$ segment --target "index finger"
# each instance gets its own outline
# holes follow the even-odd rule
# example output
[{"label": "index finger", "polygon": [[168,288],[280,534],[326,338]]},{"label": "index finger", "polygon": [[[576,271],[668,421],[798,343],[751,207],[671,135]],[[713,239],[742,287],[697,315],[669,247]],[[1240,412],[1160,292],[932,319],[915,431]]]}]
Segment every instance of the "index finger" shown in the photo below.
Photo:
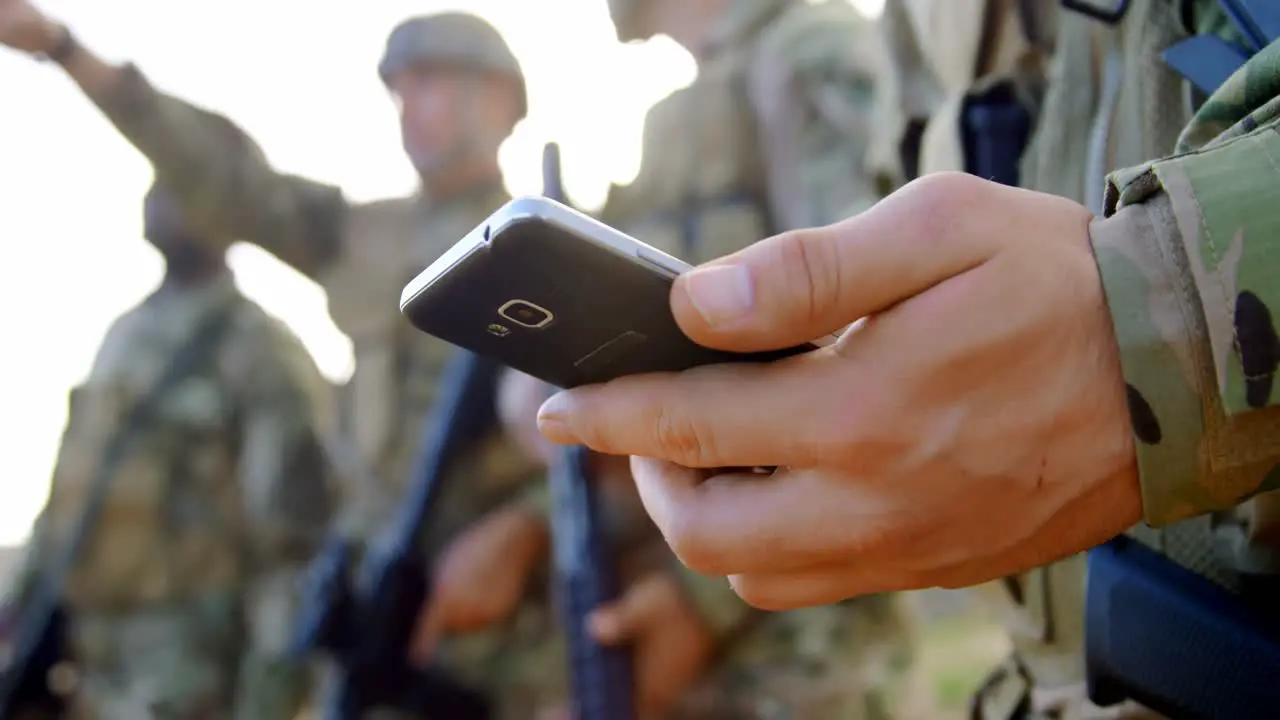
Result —
[{"label": "index finger", "polygon": [[769,466],[809,466],[815,462],[824,438],[831,438],[834,422],[824,405],[842,363],[850,361],[827,348],[773,363],[705,366],[680,373],[659,373],[624,377],[604,384],[582,387],[555,395],[540,408],[538,427],[552,443],[585,445],[600,453],[658,458],[688,467]]}]

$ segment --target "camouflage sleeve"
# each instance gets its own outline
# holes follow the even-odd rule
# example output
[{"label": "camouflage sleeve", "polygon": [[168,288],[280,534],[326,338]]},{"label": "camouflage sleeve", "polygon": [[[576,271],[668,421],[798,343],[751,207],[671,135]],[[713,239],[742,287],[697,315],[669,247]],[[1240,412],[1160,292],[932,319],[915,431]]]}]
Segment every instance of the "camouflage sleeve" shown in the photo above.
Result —
[{"label": "camouflage sleeve", "polygon": [[1280,216],[1275,209],[1280,157],[1280,44],[1272,44],[1240,70],[1204,104],[1184,133],[1177,155],[1114,173],[1107,181],[1107,219],[1093,221],[1091,233],[1120,348],[1138,453],[1146,522],[1160,526],[1201,513],[1230,508],[1258,493],[1280,489],[1280,390],[1275,383],[1280,357]]},{"label": "camouflage sleeve", "polygon": [[275,171],[257,145],[241,128],[222,116],[201,109],[156,89],[135,66],[126,66],[119,83],[108,94],[93,99],[116,128],[153,163],[157,179],[183,199],[184,216],[195,236],[226,245],[241,239],[258,245],[313,279],[340,254],[347,204],[337,188]]},{"label": "camouflage sleeve", "polygon": [[333,500],[338,483],[327,445],[335,429],[332,391],[301,343],[276,320],[256,313],[237,336],[229,351],[231,372],[236,381],[241,411],[239,474],[241,483],[244,543],[251,566],[245,601],[248,638],[242,659],[243,681],[238,692],[237,718],[293,718],[306,696],[310,677],[306,664],[288,657],[287,641],[300,607],[299,582],[308,562],[322,542],[332,515]]},{"label": "camouflage sleeve", "polygon": [[798,6],[766,31],[751,62],[748,89],[756,114],[766,160],[771,210],[776,223],[782,230],[830,224],[869,207],[883,194],[865,168],[873,122],[875,81],[883,59],[872,25],[849,6],[840,2]]}]

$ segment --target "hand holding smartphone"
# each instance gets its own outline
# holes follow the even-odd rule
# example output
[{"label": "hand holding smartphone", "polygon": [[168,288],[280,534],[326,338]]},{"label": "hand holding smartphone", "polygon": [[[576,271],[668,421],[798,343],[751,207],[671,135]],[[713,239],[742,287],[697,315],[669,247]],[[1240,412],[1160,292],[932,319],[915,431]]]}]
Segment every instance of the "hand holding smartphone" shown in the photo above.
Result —
[{"label": "hand holding smartphone", "polygon": [[669,297],[675,276],[693,268],[685,263],[559,203],[538,196],[512,199],[446,252],[403,289],[400,308],[417,329],[564,389],[607,381],[630,374],[685,370],[702,365],[731,362],[766,362],[816,349],[815,344],[763,353],[738,354],[698,346],[683,334],[670,310]]}]

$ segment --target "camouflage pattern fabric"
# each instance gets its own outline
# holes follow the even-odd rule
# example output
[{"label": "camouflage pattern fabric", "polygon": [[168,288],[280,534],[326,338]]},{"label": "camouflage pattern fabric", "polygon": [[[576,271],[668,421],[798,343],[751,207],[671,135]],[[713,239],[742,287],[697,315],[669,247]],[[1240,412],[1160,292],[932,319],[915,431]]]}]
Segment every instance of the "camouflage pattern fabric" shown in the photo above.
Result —
[{"label": "camouflage pattern fabric", "polygon": [[[826,606],[781,613],[761,613],[737,628],[737,635],[723,648],[721,660],[706,681],[699,683],[679,704],[670,717],[680,720],[754,720],[761,718],[796,720],[852,720],[896,718],[896,708],[904,701],[905,679],[913,659],[912,648],[902,641],[910,629],[905,623],[899,596],[890,594],[865,597]],[[733,602],[726,596],[721,602]]]},{"label": "camouflage pattern fabric", "polygon": [[[1268,201],[1269,195],[1254,179],[1274,179],[1280,154],[1280,44],[1273,43],[1242,68],[1199,109],[1180,139],[1177,155],[1113,173],[1108,180],[1106,206],[1111,219],[1094,225],[1095,244],[1122,351],[1142,469],[1145,516],[1149,524],[1162,525],[1205,512],[1230,509],[1259,494],[1280,489],[1280,391],[1275,382],[1280,356],[1275,313],[1280,309],[1280,223]],[[1117,242],[1117,232],[1129,231],[1126,243]]]},{"label": "camouflage pattern fabric", "polygon": [[69,690],[75,718],[293,718],[310,690],[309,669],[288,659],[282,630],[292,623],[300,571],[320,541],[330,519],[333,476],[323,446],[334,427],[331,391],[301,344],[288,330],[239,294],[228,274],[196,289],[167,284],[111,326],[86,382],[74,391],[50,493],[31,544],[30,568],[59,552],[74,531],[105,444],[118,432],[122,408],[138,401],[202,318],[211,313],[232,313],[230,328],[198,369],[161,397],[156,416],[138,431],[113,480],[107,501],[86,549],[67,578],[66,601],[71,615],[69,649],[77,667]]},{"label": "camouflage pattern fabric", "polygon": [[[613,188],[602,214],[605,222],[695,264],[730,253],[784,228],[828,224],[871,205],[879,193],[861,169],[870,128],[878,50],[869,24],[844,3],[809,3],[786,0],[745,0],[729,5],[708,51],[698,58],[698,78],[653,107],[646,118],[640,174],[631,185]],[[722,662],[680,705],[675,717],[720,718],[886,718],[911,658],[909,623],[897,596],[885,596],[794,612],[769,614],[754,612],[735,595],[725,579],[707,577],[680,568],[690,597],[722,642]]]},{"label": "camouflage pattern fabric", "polygon": [[[480,187],[462,196],[441,200],[419,195],[364,204],[347,203],[338,189],[272,169],[252,139],[227,119],[157,91],[136,68],[129,67],[113,93],[95,100],[120,131],[151,160],[158,177],[181,198],[185,220],[203,237],[236,238],[256,243],[323,286],[334,323],[353,341],[355,372],[343,392],[347,426],[354,439],[353,465],[365,468],[361,484],[346,487],[339,525],[352,536],[365,537],[386,524],[404,490],[423,420],[436,394],[436,382],[453,347],[413,329],[398,312],[399,291],[413,276],[509,198],[500,186]],[[443,640],[438,653],[443,666],[512,705],[521,717],[533,696],[546,696],[548,704],[563,695],[565,665],[555,640],[545,582],[537,582],[516,618],[507,626]],[[504,502],[525,502],[541,510],[545,488],[539,466],[497,430],[474,450],[445,487],[426,545],[433,554],[463,528]]]}]

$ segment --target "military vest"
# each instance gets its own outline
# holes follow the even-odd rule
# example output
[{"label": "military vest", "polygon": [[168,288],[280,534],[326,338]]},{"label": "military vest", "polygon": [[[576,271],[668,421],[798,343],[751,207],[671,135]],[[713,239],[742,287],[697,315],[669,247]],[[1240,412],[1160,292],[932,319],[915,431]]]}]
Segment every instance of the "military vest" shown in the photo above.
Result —
[{"label": "military vest", "polygon": [[[80,611],[123,610],[190,599],[209,591],[235,591],[244,571],[238,462],[237,402],[215,349],[207,361],[161,396],[154,415],[134,433],[132,443],[115,471],[103,510],[67,580],[66,597],[70,607]],[[72,393],[45,518],[53,548],[65,546],[75,531],[107,446],[120,431],[123,414],[147,392],[204,313],[256,311],[239,296],[228,278],[224,284],[194,292],[204,297],[152,298],[116,323],[104,343],[88,380]]]},{"label": "military vest", "polygon": [[[901,89],[905,95],[933,97],[929,100],[905,98],[909,105],[930,104],[928,121],[920,141],[919,174],[964,169],[964,154],[961,135],[961,115],[971,95],[985,92],[1000,84],[1008,82],[1022,99],[1037,103],[1043,80],[1042,65],[1051,46],[1057,0],[896,0],[902,6],[900,12],[916,41],[921,68],[908,68],[929,77],[930,92],[911,86]],[[899,124],[907,118],[896,118]]]}]

